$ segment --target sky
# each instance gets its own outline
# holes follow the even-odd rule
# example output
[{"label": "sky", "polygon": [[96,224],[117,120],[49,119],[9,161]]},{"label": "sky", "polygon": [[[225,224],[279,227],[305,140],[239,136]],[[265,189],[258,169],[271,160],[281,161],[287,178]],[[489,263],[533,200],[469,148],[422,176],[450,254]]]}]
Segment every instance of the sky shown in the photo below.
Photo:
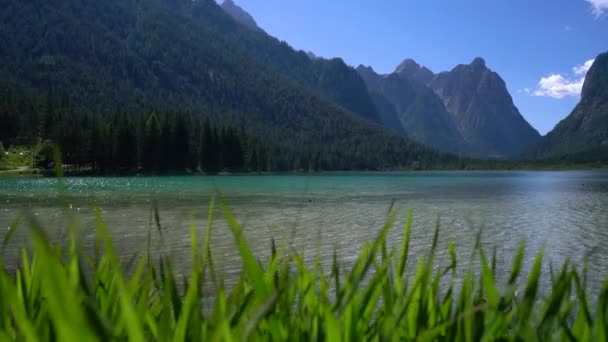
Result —
[{"label": "sky", "polygon": [[237,4],[250,13],[266,32],[288,43],[294,48],[312,52],[321,57],[340,57],[353,67],[361,64],[372,67],[379,73],[390,73],[404,58],[412,58],[435,72],[450,70],[456,65],[469,63],[477,56],[484,57],[487,66],[501,75],[522,115],[543,135],[570,113],[580,98],[580,91],[586,70],[599,53],[608,51],[608,0],[344,0],[234,0]]}]

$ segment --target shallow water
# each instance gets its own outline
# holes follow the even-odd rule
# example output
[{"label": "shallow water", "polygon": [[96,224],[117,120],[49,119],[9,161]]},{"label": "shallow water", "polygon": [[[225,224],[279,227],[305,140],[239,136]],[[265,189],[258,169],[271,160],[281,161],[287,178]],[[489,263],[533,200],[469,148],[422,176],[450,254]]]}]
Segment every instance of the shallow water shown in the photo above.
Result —
[{"label": "shallow water", "polygon": [[[530,265],[536,252],[543,246],[546,258],[545,269],[551,264],[556,268],[567,258],[572,258],[579,267],[586,252],[595,251],[590,260],[590,286],[596,289],[608,274],[608,172],[440,172],[319,174],[315,175],[134,177],[110,178],[69,178],[62,181],[48,178],[0,178],[0,238],[5,235],[11,222],[22,213],[29,213],[60,240],[64,235],[68,220],[75,218],[86,241],[90,244],[94,235],[93,201],[100,207],[116,244],[116,248],[125,259],[146,251],[148,233],[152,227],[155,250],[174,255],[179,271],[187,271],[190,246],[189,222],[194,222],[203,237],[209,200],[213,193],[222,193],[243,228],[253,250],[262,260],[268,255],[272,236],[281,244],[292,245],[310,261],[318,253],[328,265],[335,248],[343,265],[351,265],[364,243],[373,239],[386,220],[389,208],[394,204],[399,210],[398,220],[390,234],[389,243],[398,247],[407,210],[413,209],[412,256],[421,256],[428,250],[437,218],[441,221],[440,250],[445,251],[448,239],[455,242],[459,257],[464,263],[468,260],[477,232],[483,227],[482,243],[488,248],[496,248],[499,272],[505,273],[520,242],[527,241],[526,267]],[[229,282],[239,274],[240,265],[233,239],[220,210],[216,208],[211,247]],[[10,261],[26,239],[25,230],[18,230],[4,255]],[[156,200],[159,206],[163,237],[161,244],[152,217],[152,204]],[[438,264],[447,260],[441,252]]]}]

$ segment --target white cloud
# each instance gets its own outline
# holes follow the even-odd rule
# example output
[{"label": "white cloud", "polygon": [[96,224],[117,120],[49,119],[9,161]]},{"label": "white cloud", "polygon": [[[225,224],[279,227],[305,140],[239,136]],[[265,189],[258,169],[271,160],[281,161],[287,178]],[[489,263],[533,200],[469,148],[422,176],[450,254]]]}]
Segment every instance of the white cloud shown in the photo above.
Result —
[{"label": "white cloud", "polygon": [[575,66],[572,71],[576,77],[570,78],[566,77],[560,74],[552,74],[546,77],[542,77],[539,82],[537,88],[533,93],[534,96],[544,96],[559,99],[569,96],[580,96],[580,95],[585,78],[587,72],[593,64],[594,60],[589,60],[581,65]]},{"label": "white cloud", "polygon": [[586,61],[584,64],[577,66],[572,69],[575,74],[578,75],[585,75],[587,72],[591,67],[594,61],[594,59],[593,59]]},{"label": "white cloud", "polygon": [[553,74],[549,76],[541,78],[539,82],[538,88],[534,93],[535,96],[546,96],[560,99],[567,96],[579,96],[581,92],[584,79],[584,77],[577,80],[569,80],[558,74]]},{"label": "white cloud", "polygon": [[524,89],[519,89],[518,91],[519,93],[523,93],[530,94],[531,92],[532,91],[528,88],[522,88]]},{"label": "white cloud", "polygon": [[608,0],[585,0],[590,3],[593,9],[593,12],[596,16],[597,17],[601,16],[604,12],[604,11],[608,10]]}]

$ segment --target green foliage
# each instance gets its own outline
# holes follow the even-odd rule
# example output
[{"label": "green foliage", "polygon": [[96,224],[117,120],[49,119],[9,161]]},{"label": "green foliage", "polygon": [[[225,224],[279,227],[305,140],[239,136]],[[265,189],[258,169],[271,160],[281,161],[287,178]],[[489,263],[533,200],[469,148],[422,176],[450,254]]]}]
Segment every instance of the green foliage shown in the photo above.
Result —
[{"label": "green foliage", "polygon": [[[23,248],[19,266],[10,273],[2,258],[0,272],[0,336],[6,340],[175,340],[179,341],[208,340],[367,340],[382,341],[414,340],[483,341],[506,340],[555,340],[598,341],[606,339],[608,282],[601,289],[597,301],[585,295],[584,274],[567,262],[552,278],[548,293],[539,291],[543,253],[539,252],[528,273],[523,270],[524,245],[516,252],[509,278],[504,284],[496,280],[495,258],[490,262],[478,243],[473,253],[479,258],[480,271],[460,273],[453,244],[449,244],[450,262],[444,268],[435,257],[440,234],[438,225],[428,254],[420,258],[413,269],[408,262],[412,219],[411,212],[404,225],[403,243],[392,251],[386,248],[387,235],[397,216],[393,209],[375,240],[365,244],[352,268],[344,268],[334,259],[331,272],[327,272],[318,258],[310,265],[295,251],[272,243],[272,252],[264,267],[252,253],[238,224],[226,203],[219,203],[235,239],[243,267],[240,277],[232,288],[225,287],[211,258],[210,241],[215,202],[209,204],[207,226],[201,242],[197,228],[191,224],[191,271],[180,286],[169,259],[164,255],[153,257],[149,248],[145,255],[135,259],[128,273],[115,252],[107,229],[99,210],[95,209],[97,228],[95,255],[87,255],[71,229],[68,242],[60,246],[52,242],[34,218],[29,218],[27,228],[14,223],[4,242],[5,246],[16,229],[29,229],[32,248]],[[520,274],[527,274],[527,281],[519,280]],[[517,285],[525,283],[520,293]]]},{"label": "green foliage", "polygon": [[12,146],[5,150],[3,146],[0,146],[0,170],[11,170],[21,168],[27,168],[32,166],[32,150],[25,146]]}]

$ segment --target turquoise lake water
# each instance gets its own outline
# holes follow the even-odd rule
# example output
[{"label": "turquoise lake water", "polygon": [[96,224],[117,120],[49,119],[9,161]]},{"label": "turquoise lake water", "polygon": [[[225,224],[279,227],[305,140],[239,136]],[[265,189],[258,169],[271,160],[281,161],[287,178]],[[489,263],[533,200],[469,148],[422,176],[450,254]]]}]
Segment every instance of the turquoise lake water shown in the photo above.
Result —
[{"label": "turquoise lake water", "polygon": [[[455,241],[460,260],[468,260],[477,232],[483,227],[482,241],[486,248],[496,248],[499,273],[507,270],[514,252],[523,239],[527,242],[526,266],[530,264],[537,250],[544,247],[546,257],[545,270],[552,264],[555,269],[568,257],[580,266],[585,254],[591,251],[589,280],[591,287],[598,287],[608,273],[608,172],[420,172],[398,173],[351,173],[307,175],[136,177],[70,178],[61,181],[49,178],[0,178],[0,239],[5,235],[11,222],[25,212],[40,221],[55,239],[63,239],[68,220],[78,221],[84,239],[90,244],[94,236],[93,201],[99,206],[115,240],[117,249],[124,258],[145,251],[148,232],[152,224],[152,203],[158,202],[163,233],[162,243],[153,227],[155,250],[174,255],[179,270],[188,270],[190,220],[196,224],[203,237],[209,199],[215,192],[224,196],[242,226],[254,252],[263,260],[269,254],[271,238],[294,247],[310,261],[317,252],[328,265],[335,248],[343,265],[350,266],[365,242],[372,240],[382,226],[392,204],[399,209],[398,220],[390,234],[389,244],[396,247],[401,240],[402,227],[408,209],[413,209],[412,252],[414,257],[423,255],[429,248],[436,220],[441,221],[440,250],[446,250],[448,240]],[[211,247],[228,280],[236,277],[240,271],[239,260],[232,237],[219,209],[216,209]],[[9,261],[26,240],[25,231],[19,230],[5,252]],[[437,267],[446,260],[445,253],[440,253]]]}]

